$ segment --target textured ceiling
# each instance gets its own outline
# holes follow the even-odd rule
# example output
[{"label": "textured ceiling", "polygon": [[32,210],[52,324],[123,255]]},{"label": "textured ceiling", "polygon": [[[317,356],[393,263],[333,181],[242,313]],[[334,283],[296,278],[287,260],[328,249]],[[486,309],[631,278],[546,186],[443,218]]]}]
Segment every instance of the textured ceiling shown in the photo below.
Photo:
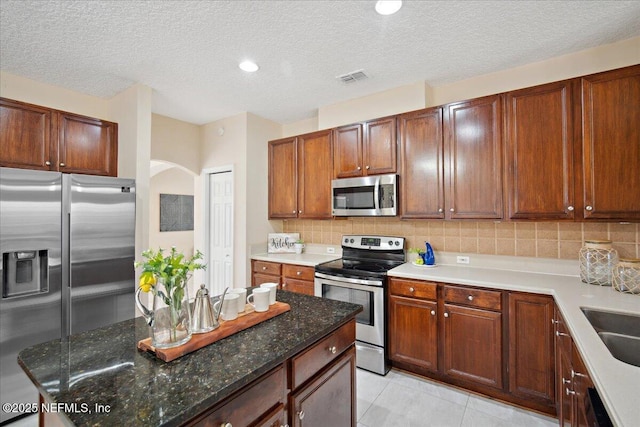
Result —
[{"label": "textured ceiling", "polygon": [[[99,97],[109,98],[138,82],[153,88],[153,112],[199,124],[247,111],[283,124],[315,116],[319,107],[423,80],[434,86],[521,65],[640,35],[640,1],[407,1],[396,15],[380,16],[374,12],[374,1],[194,1],[0,0],[0,65],[3,71]],[[362,68],[371,78],[349,86],[337,81],[336,76]],[[254,60],[262,67],[257,74],[245,74],[236,65],[246,57]]]}]

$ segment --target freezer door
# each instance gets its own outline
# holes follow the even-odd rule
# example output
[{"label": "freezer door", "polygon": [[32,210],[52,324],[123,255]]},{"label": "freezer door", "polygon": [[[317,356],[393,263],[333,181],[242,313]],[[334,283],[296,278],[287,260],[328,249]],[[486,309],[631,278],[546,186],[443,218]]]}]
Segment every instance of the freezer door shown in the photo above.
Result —
[{"label": "freezer door", "polygon": [[135,210],[135,180],[74,174],[65,177],[65,186],[70,187],[68,208],[70,271],[69,285],[70,289],[70,334],[75,334],[134,317],[134,304]]},{"label": "freezer door", "polygon": [[[60,173],[6,168],[0,168],[0,277],[2,292],[0,303],[0,394],[2,403],[38,403],[38,395],[35,387],[17,363],[18,352],[27,347],[61,337],[62,322],[61,317],[61,189],[62,179]],[[4,422],[21,414],[0,411],[0,422]]]}]

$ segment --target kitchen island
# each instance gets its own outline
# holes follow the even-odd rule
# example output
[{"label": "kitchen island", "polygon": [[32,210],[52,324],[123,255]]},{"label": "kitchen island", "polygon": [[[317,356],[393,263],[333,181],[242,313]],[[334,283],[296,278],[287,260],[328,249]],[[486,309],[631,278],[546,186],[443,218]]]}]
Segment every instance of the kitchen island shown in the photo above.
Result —
[{"label": "kitchen island", "polygon": [[[55,340],[27,348],[19,354],[18,361],[37,388],[48,412],[57,412],[62,422],[68,425],[129,425],[152,426],[195,425],[206,422],[231,422],[226,417],[251,416],[261,423],[281,420],[282,426],[305,410],[308,419],[316,413],[326,413],[328,408],[311,407],[314,399],[306,399],[314,392],[326,386],[339,388],[327,392],[325,398],[339,398],[343,416],[350,417],[355,426],[355,315],[362,310],[361,306],[278,290],[277,300],[291,305],[290,311],[168,363],[136,349],[137,342],[149,336],[149,329],[142,318],[135,318],[106,327],[71,336],[66,340]],[[274,394],[275,402],[254,397]],[[336,401],[331,401],[331,410],[336,411]]]}]

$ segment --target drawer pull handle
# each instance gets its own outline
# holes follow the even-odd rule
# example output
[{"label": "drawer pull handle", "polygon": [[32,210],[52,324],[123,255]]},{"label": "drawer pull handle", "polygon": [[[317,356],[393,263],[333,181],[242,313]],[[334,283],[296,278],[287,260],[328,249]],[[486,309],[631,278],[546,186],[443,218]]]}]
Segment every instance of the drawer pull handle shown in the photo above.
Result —
[{"label": "drawer pull handle", "polygon": [[328,348],[328,351],[332,354],[336,354],[337,350],[338,349],[334,346],[332,346]]},{"label": "drawer pull handle", "polygon": [[448,318],[449,317],[449,313],[445,312],[444,315],[445,318]]},{"label": "drawer pull handle", "polygon": [[412,287],[410,287],[409,290],[411,293],[415,292],[415,289]]},{"label": "drawer pull handle", "polygon": [[473,296],[472,295],[468,295],[467,299],[470,301],[473,301]]},{"label": "drawer pull handle", "polygon": [[436,311],[435,310],[431,310],[430,314],[433,316],[437,315],[436,314]]},{"label": "drawer pull handle", "polygon": [[297,271],[297,273],[296,273],[298,276],[301,275],[302,272],[301,271]]},{"label": "drawer pull handle", "polygon": [[568,337],[571,335],[564,333],[562,333],[558,331],[556,331],[556,336],[561,337],[559,336],[564,336]]},{"label": "drawer pull handle", "polygon": [[265,267],[264,265],[262,268],[263,271],[267,269],[266,265]]},{"label": "drawer pull handle", "polygon": [[300,411],[297,413],[299,420],[303,420],[305,415],[304,411]]},{"label": "drawer pull handle", "polygon": [[566,388],[566,394],[567,396],[571,395],[575,395],[576,393],[575,391],[571,390],[568,388]]}]

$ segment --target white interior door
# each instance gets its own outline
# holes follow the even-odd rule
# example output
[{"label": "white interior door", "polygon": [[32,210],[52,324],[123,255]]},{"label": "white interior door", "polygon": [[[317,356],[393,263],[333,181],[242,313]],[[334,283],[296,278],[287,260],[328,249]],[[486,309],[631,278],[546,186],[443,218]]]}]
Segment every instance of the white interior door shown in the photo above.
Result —
[{"label": "white interior door", "polygon": [[220,295],[227,286],[232,287],[233,281],[233,171],[218,172],[209,174],[209,216],[208,220],[209,226],[209,239],[207,271],[210,295]]}]

